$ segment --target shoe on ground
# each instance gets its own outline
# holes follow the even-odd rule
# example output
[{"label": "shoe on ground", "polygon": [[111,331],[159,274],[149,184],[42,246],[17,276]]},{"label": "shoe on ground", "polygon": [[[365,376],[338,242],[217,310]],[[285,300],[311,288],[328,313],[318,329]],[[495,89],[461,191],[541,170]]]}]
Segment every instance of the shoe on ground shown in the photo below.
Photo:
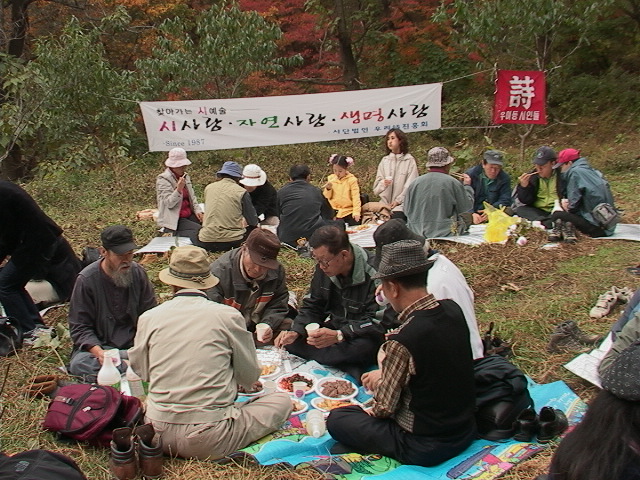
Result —
[{"label": "shoe on ground", "polygon": [[515,441],[524,442],[531,442],[538,432],[539,428],[539,421],[538,416],[534,410],[530,408],[527,408],[520,413],[514,423],[514,427],[515,433],[513,437]]},{"label": "shoe on ground", "polygon": [[146,480],[153,480],[162,478],[163,468],[163,448],[161,438],[154,441],[155,431],[152,424],[148,423],[134,428],[134,435],[137,440],[136,444],[139,464],[142,476]]},{"label": "shoe on ground", "polygon": [[618,288],[616,287],[611,287],[617,289],[617,293],[618,301],[621,303],[626,303],[630,300],[634,293],[634,290],[631,289],[627,287]]},{"label": "shoe on ground", "polygon": [[547,443],[564,432],[568,427],[568,420],[563,411],[546,406],[541,409],[539,416],[539,429],[537,437],[539,443]]},{"label": "shoe on ground", "polygon": [[39,325],[35,328],[26,332],[23,336],[23,345],[33,345],[38,339],[42,337],[47,336],[51,339],[55,338],[57,335],[55,328],[43,325]]},{"label": "shoe on ground", "polygon": [[573,244],[577,242],[576,230],[574,225],[570,222],[564,221],[562,224],[562,233],[563,239],[565,243]]},{"label": "shoe on ground", "polygon": [[553,224],[553,228],[549,231],[548,236],[548,241],[551,242],[559,242],[562,238],[562,221],[560,220],[556,220]]},{"label": "shoe on ground", "polygon": [[590,335],[581,330],[578,326],[573,320],[569,320],[561,323],[556,329],[556,330],[570,334],[572,337],[580,343],[591,346],[597,343],[603,339],[600,335]]},{"label": "shoe on ground", "polygon": [[558,352],[571,349],[572,350],[582,349],[583,346],[576,336],[576,331],[577,327],[572,320],[563,322],[556,326],[550,337],[550,340],[547,346],[547,350],[551,353],[558,353]]},{"label": "shoe on ground", "polygon": [[609,314],[611,310],[618,300],[617,288],[612,286],[612,290],[606,292],[600,295],[594,307],[590,311],[589,316],[595,319],[599,319]]},{"label": "shoe on ground", "polygon": [[136,459],[135,444],[133,440],[132,431],[131,427],[121,427],[113,430],[113,436],[110,445],[111,454],[110,455],[109,465],[112,476],[118,480],[132,480],[138,478],[138,467]]}]

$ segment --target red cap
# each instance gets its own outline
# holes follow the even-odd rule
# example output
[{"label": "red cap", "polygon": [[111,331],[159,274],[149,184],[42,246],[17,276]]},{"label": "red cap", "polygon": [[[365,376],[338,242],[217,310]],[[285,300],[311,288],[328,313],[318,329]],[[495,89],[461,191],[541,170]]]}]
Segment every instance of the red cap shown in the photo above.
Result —
[{"label": "red cap", "polygon": [[558,168],[559,166],[568,162],[574,161],[581,158],[580,151],[575,149],[569,148],[570,149],[565,149],[559,152],[557,162],[554,168]]}]

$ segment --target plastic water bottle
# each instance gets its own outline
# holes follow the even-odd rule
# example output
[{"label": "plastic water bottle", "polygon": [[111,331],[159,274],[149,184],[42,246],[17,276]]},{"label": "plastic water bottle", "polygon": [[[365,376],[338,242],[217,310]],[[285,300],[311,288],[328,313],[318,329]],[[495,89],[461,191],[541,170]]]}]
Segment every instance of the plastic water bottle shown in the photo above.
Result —
[{"label": "plastic water bottle", "polygon": [[326,426],[324,416],[321,411],[316,409],[312,409],[307,413],[306,420],[306,425],[307,433],[316,438],[323,436],[326,431]]},{"label": "plastic water bottle", "polygon": [[121,378],[121,374],[115,366],[111,357],[106,354],[103,358],[103,362],[97,376],[97,383],[100,385],[111,386],[119,390]]},{"label": "plastic water bottle", "polygon": [[131,365],[128,365],[125,375],[129,386],[131,396],[136,397],[141,401],[145,400],[146,396],[142,380],[137,374],[131,367]]}]

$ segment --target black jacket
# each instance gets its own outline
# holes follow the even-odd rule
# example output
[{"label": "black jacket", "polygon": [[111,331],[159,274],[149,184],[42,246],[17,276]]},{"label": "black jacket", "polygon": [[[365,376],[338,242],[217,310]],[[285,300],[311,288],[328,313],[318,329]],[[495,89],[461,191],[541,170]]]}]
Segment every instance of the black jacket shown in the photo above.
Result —
[{"label": "black jacket", "polygon": [[249,193],[254,207],[258,216],[262,215],[266,218],[278,215],[277,206],[277,191],[267,180],[264,185],[259,186],[253,191]]},{"label": "black jacket", "polygon": [[322,194],[320,189],[305,180],[299,179],[286,184],[277,192],[278,210],[280,221],[278,228],[278,236],[282,242],[295,247],[298,239],[303,238],[308,239],[316,229],[322,226],[335,215],[327,200]]}]

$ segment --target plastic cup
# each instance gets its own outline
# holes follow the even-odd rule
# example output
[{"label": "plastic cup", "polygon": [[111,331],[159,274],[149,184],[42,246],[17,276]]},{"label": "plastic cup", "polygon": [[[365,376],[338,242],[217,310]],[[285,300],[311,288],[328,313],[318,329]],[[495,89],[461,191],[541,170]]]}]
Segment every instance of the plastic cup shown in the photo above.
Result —
[{"label": "plastic cup", "polygon": [[120,353],[118,349],[106,349],[103,354],[104,358],[110,358],[113,363],[116,367],[121,365],[121,360]]},{"label": "plastic cup", "polygon": [[318,323],[311,323],[305,326],[307,333],[308,334],[309,334],[314,331],[319,329],[320,327]]},{"label": "plastic cup", "polygon": [[292,383],[292,387],[293,393],[295,397],[300,399],[304,397],[306,393],[308,387],[306,383],[302,381],[297,381]]},{"label": "plastic cup", "polygon": [[256,334],[258,341],[263,342],[265,342],[264,337],[266,333],[270,327],[268,324],[264,323],[260,323],[256,325]]},{"label": "plastic cup", "polygon": [[264,380],[262,381],[263,385],[263,389],[265,393],[274,393],[276,390],[276,384],[274,380]]}]

